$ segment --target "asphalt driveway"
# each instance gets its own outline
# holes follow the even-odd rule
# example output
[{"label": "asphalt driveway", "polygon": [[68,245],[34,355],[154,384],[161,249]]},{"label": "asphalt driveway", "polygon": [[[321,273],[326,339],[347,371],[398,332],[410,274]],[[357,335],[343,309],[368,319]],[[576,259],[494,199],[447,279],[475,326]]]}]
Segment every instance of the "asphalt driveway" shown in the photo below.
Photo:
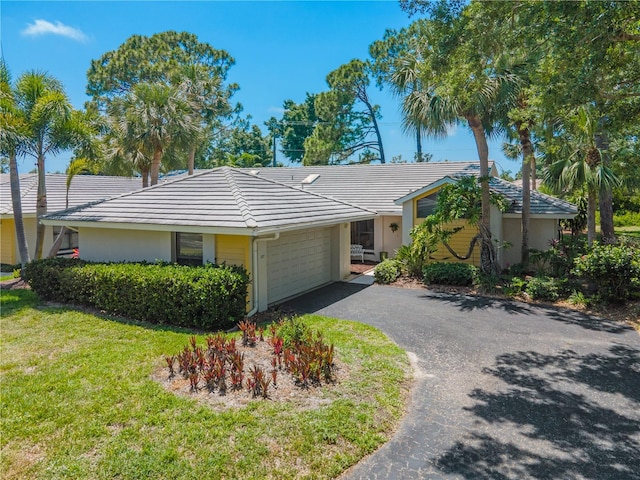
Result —
[{"label": "asphalt driveway", "polygon": [[360,321],[381,329],[417,360],[417,377],[406,417],[390,442],[344,474],[342,479],[617,479],[640,479],[640,335],[633,329],[575,312],[506,301],[432,293],[428,291],[337,283],[289,302],[284,307],[302,312]]}]

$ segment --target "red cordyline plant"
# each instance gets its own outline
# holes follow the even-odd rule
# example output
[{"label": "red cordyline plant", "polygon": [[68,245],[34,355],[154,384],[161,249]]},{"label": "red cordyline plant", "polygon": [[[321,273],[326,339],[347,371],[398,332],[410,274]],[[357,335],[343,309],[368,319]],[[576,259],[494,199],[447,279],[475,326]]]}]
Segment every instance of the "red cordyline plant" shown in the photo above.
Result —
[{"label": "red cordyline plant", "polygon": [[[164,357],[171,377],[175,374],[175,366],[177,362],[179,372],[190,382],[190,390],[196,393],[199,389],[199,383],[202,379],[209,392],[218,391],[220,395],[226,395],[228,378],[232,390],[241,390],[246,377],[246,387],[254,397],[268,398],[268,389],[270,385],[277,389],[278,370],[284,370],[292,375],[297,385],[304,388],[312,384],[320,384],[321,380],[328,382],[333,381],[335,346],[325,344],[320,333],[309,332],[304,335],[297,335],[287,349],[279,330],[285,323],[281,321],[269,326],[270,337],[267,342],[272,346],[271,368],[269,372],[255,364],[250,370],[247,378],[244,372],[244,354],[238,351],[235,338],[228,339],[221,333],[205,337],[206,348],[198,346],[196,337],[191,335],[189,342],[178,355]],[[242,332],[242,344],[253,348],[258,340],[264,341],[264,327],[257,328],[255,323],[248,320],[244,320],[238,324]]]},{"label": "red cordyline plant", "polygon": [[243,320],[238,323],[238,327],[242,332],[242,345],[247,346],[255,346],[257,340],[256,331],[256,323],[249,320]]}]

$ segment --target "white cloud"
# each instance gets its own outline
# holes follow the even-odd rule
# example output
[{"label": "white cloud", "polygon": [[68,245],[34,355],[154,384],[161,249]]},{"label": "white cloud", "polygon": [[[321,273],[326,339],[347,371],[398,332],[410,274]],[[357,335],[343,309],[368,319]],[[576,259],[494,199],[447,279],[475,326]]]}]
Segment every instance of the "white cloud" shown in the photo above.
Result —
[{"label": "white cloud", "polygon": [[280,114],[284,114],[285,110],[285,108],[272,106],[268,108],[268,112],[271,113]]},{"label": "white cloud", "polygon": [[26,28],[21,33],[28,36],[38,36],[50,34],[63,36],[78,41],[86,41],[87,37],[81,30],[65,25],[58,21],[54,23],[41,19],[36,19],[32,24],[28,24]]}]

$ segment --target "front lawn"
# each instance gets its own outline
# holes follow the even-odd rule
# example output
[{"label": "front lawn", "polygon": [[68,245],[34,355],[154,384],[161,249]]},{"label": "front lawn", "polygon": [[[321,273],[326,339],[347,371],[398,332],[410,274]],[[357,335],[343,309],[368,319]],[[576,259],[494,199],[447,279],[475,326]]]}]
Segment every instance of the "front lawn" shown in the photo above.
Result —
[{"label": "front lawn", "polygon": [[107,319],[70,309],[42,306],[31,290],[2,291],[1,303],[2,313],[0,359],[1,401],[1,469],[3,479],[18,478],[234,478],[332,478],[386,441],[404,412],[409,380],[409,364],[404,352],[376,329],[362,324],[316,316],[304,317],[311,327],[323,331],[325,341],[334,343],[337,355],[351,373],[336,386],[322,393],[327,401],[316,408],[301,407],[295,402],[256,400],[243,407],[217,412],[198,400],[169,393],[151,377],[164,364],[163,355],[177,353],[187,344],[192,332]]}]

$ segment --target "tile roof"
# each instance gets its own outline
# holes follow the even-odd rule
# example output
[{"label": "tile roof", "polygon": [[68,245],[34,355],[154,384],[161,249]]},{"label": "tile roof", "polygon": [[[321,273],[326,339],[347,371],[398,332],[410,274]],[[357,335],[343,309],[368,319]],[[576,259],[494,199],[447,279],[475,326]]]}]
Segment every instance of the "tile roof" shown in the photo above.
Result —
[{"label": "tile roof", "polygon": [[204,227],[214,229],[227,228],[267,230],[311,224],[332,224],[373,217],[376,213],[340,200],[332,199],[317,193],[300,189],[229,167],[220,167],[142,190],[90,205],[47,216],[47,220],[63,220],[73,225],[79,222],[106,222],[113,223]]},{"label": "tile roof", "polygon": [[[141,188],[141,179],[132,177],[101,176],[93,175],[76,175],[72,181],[69,193],[69,206],[74,207],[130,192]],[[67,176],[63,174],[46,174],[48,213],[63,210],[66,205],[66,182]],[[20,178],[20,185],[23,215],[35,215],[36,211],[37,187],[37,174],[22,174]],[[13,215],[9,174],[1,174],[0,179],[0,215]]]},{"label": "tile roof", "polygon": [[[401,216],[402,206],[394,204],[394,200],[415,191],[444,177],[459,174],[479,174],[479,162],[439,162],[396,164],[316,166],[302,167],[243,169],[248,172],[254,172],[257,176],[274,180],[292,186],[303,187],[305,191],[317,193],[348,202],[377,212],[381,214],[390,213]],[[310,175],[319,175],[312,183],[302,186],[302,181]]]},{"label": "tile roof", "polygon": [[[558,218],[569,218],[574,216],[577,212],[577,207],[569,202],[547,195],[537,191],[531,191],[530,215],[543,215]],[[510,182],[501,179],[497,177],[490,177],[489,182],[491,191],[502,195],[508,202],[507,210],[502,213],[509,214],[522,214],[522,188]],[[401,205],[407,201],[417,197],[445,183],[452,183],[466,175],[458,174],[444,177],[415,191],[408,195],[396,199],[396,203]]]},{"label": "tile roof", "polygon": [[[555,197],[544,194],[536,190],[531,190],[530,215],[543,215],[558,216],[563,218],[568,217],[573,217],[577,212],[577,207],[570,203]],[[510,205],[504,213],[522,214],[522,188],[512,183],[493,176],[490,180],[490,188],[497,193],[501,194],[510,201]]]}]

